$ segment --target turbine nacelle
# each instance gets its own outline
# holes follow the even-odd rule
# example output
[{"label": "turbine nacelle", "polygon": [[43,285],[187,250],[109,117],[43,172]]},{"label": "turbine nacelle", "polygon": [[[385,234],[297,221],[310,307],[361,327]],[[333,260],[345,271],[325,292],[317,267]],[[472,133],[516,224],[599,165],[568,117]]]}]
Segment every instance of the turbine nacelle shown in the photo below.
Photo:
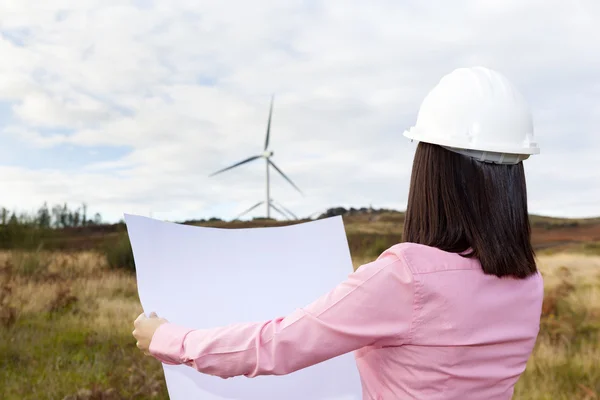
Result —
[{"label": "turbine nacelle", "polygon": [[274,155],[274,152],[272,151],[264,151],[262,155],[262,157],[268,159]]}]

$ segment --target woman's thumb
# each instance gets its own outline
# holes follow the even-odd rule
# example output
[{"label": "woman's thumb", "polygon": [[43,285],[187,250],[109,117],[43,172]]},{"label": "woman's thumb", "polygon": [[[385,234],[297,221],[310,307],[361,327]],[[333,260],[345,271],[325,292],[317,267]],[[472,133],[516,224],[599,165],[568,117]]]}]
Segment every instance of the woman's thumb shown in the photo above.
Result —
[{"label": "woman's thumb", "polygon": [[155,313],[157,312],[151,312],[149,316],[150,318],[154,317],[158,317],[159,316]]}]

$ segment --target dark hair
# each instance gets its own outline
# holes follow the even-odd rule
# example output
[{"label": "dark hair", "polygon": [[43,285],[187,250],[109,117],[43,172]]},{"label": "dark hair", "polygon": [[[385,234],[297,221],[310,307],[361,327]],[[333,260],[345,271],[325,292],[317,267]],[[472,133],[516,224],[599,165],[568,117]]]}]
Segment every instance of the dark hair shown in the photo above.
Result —
[{"label": "dark hair", "polygon": [[527,205],[526,182],[522,162],[512,165],[500,165],[481,162],[436,145],[420,142],[414,158],[403,236],[404,241],[435,247],[448,252],[460,253],[467,257],[478,258],[485,274],[507,277],[524,278],[536,273],[535,253],[531,244],[531,231]]}]

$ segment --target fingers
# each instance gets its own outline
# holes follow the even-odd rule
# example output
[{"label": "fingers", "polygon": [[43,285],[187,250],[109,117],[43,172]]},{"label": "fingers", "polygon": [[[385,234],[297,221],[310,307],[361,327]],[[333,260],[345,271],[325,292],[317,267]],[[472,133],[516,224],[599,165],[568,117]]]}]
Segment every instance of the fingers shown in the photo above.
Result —
[{"label": "fingers", "polygon": [[142,312],[136,319],[134,322],[134,326],[138,326],[139,322],[144,319],[146,318],[144,313]]},{"label": "fingers", "polygon": [[141,345],[139,341],[136,342],[136,347],[142,351],[146,356],[151,356],[151,354],[149,350],[150,349],[146,347]]},{"label": "fingers", "polygon": [[146,317],[144,313],[142,312],[136,319],[134,322],[134,326],[138,326],[139,322],[147,318],[158,318],[158,314],[157,316],[156,312],[151,312],[149,317]]}]

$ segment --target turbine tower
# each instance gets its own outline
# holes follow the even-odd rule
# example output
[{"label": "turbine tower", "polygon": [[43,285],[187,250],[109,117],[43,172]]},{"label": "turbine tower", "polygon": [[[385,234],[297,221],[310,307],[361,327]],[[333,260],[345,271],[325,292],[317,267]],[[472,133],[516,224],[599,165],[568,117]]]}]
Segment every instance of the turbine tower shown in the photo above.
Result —
[{"label": "turbine tower", "polygon": [[[266,167],[266,196],[265,200],[259,202],[236,217],[236,219],[251,211],[264,203],[266,206],[266,217],[270,219],[270,212],[271,208],[284,216],[289,218],[288,214],[297,220],[297,217],[290,211],[280,204],[279,207],[275,206],[274,202],[270,195],[270,168],[272,167],[298,191],[302,194],[302,192],[293,182],[272,160],[274,153],[273,151],[269,150],[270,132],[273,108],[273,95],[271,101],[266,133],[266,137],[263,152],[263,154],[255,155],[225,168],[219,170],[208,176],[210,177],[253,161],[259,159],[264,159]],[[280,209],[284,209],[285,213]]]}]

